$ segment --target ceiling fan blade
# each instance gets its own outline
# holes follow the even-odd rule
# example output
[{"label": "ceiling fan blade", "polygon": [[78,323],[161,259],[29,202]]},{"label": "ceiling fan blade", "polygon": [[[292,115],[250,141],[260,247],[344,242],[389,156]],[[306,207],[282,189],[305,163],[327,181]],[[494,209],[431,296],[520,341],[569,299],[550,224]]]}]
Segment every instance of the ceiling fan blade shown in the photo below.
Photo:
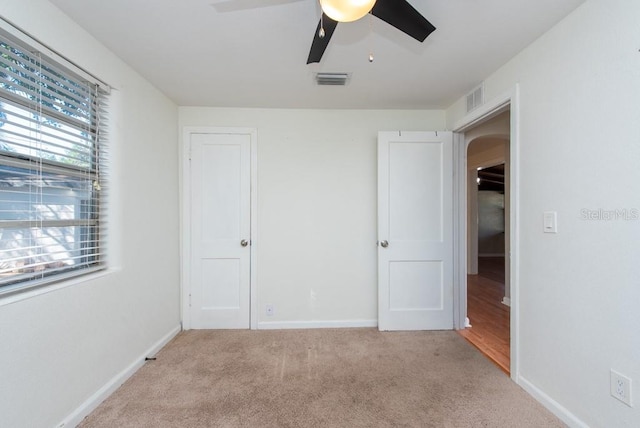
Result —
[{"label": "ceiling fan blade", "polygon": [[[338,22],[331,19],[323,13],[322,18],[315,31],[313,40],[307,61],[307,64],[320,62],[320,61],[337,26]],[[319,34],[321,26],[321,23],[325,33],[323,38],[320,38]]]},{"label": "ceiling fan blade", "polygon": [[379,18],[403,32],[417,40],[423,42],[429,34],[431,34],[436,28],[425,18],[405,0],[377,0],[371,12],[375,16]]}]

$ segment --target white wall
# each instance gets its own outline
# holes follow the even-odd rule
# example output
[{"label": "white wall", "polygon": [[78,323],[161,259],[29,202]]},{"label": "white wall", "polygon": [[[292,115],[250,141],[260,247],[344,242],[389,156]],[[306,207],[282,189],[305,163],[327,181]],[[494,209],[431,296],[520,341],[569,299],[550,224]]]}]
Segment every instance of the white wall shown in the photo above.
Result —
[{"label": "white wall", "polygon": [[[519,377],[521,384],[559,412],[573,425],[584,423],[592,427],[640,427],[640,310],[640,265],[638,261],[640,220],[583,220],[581,209],[640,209],[640,128],[638,121],[640,110],[640,2],[629,0],[590,0],[487,79],[485,85],[487,99],[499,96],[520,83],[519,181],[519,300],[517,307],[520,319]],[[609,395],[609,372],[612,368],[634,379],[634,408],[629,408]],[[547,210],[558,211],[558,234],[542,234],[542,215]],[[464,110],[464,98],[448,109],[447,120],[451,127],[462,118]]]},{"label": "white wall", "polygon": [[116,375],[132,365],[140,362],[145,352],[179,327],[179,276],[177,107],[45,0],[0,0],[0,14],[114,87],[111,103],[110,130],[112,177],[111,198],[112,208],[109,214],[111,269],[105,274],[72,283],[47,293],[19,299],[0,299],[0,427],[56,427]]},{"label": "white wall", "polygon": [[[382,130],[438,130],[444,128],[444,111],[402,111],[231,109],[180,107],[180,126],[257,127],[258,141],[258,237],[257,274],[259,327],[325,326],[329,325],[344,326],[364,324],[375,325],[377,318],[377,252],[376,248],[377,194],[377,131]],[[274,304],[275,316],[265,316],[266,304]]]}]

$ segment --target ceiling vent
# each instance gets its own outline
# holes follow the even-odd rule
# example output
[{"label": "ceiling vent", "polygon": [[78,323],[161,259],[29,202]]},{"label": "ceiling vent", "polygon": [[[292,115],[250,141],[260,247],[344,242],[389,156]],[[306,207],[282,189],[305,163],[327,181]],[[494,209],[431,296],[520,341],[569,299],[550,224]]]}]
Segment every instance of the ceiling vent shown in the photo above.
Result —
[{"label": "ceiling vent", "polygon": [[484,86],[482,83],[481,85],[468,94],[466,98],[467,102],[467,107],[466,111],[468,113],[475,109],[484,103]]},{"label": "ceiling vent", "polygon": [[350,73],[316,73],[315,78],[317,85],[322,85],[341,86],[345,86],[350,77]]}]

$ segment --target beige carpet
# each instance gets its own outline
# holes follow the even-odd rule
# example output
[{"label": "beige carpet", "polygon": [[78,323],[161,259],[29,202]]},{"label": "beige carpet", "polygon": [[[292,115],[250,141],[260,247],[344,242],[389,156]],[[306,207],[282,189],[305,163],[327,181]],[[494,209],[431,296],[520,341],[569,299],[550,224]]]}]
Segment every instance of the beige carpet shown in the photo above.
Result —
[{"label": "beige carpet", "polygon": [[374,329],[323,329],[319,330],[252,331],[190,331],[181,333],[157,355],[157,360],[148,362],[83,422],[82,427],[452,427],[563,427],[562,423],[539,404],[455,332],[405,332],[381,333]]}]

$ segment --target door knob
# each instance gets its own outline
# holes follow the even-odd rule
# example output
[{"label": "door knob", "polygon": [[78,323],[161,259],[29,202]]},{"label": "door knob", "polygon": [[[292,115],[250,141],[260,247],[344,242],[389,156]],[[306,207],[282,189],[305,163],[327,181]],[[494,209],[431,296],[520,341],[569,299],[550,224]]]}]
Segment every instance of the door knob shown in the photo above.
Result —
[{"label": "door knob", "polygon": [[384,240],[379,244],[384,248],[387,248],[389,245],[388,241]]},{"label": "door knob", "polygon": [[248,245],[248,241],[244,239],[240,241],[240,243],[242,247],[246,247]]}]

